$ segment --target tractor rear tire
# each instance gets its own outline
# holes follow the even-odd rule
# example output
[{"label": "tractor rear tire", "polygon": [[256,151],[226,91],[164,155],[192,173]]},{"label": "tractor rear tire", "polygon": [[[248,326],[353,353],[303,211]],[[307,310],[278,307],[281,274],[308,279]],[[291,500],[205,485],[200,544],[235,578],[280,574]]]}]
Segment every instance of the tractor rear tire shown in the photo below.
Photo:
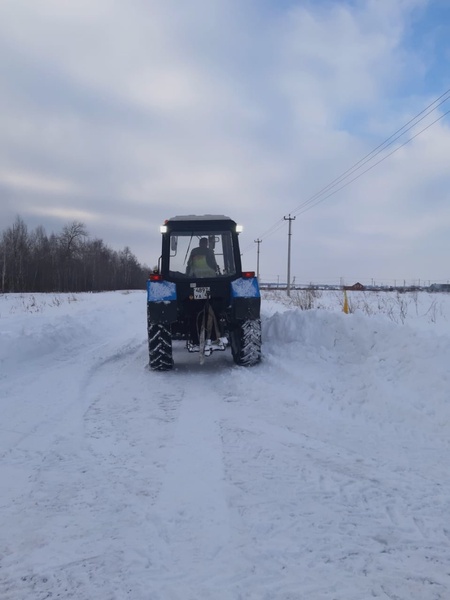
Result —
[{"label": "tractor rear tire", "polygon": [[260,362],[261,358],[261,323],[260,319],[249,320],[241,321],[231,332],[231,345],[234,362],[238,365],[245,366],[253,366]]},{"label": "tractor rear tire", "polygon": [[170,324],[158,323],[148,323],[148,330],[149,365],[151,370],[162,371],[171,370],[173,366],[172,349],[172,338]]}]

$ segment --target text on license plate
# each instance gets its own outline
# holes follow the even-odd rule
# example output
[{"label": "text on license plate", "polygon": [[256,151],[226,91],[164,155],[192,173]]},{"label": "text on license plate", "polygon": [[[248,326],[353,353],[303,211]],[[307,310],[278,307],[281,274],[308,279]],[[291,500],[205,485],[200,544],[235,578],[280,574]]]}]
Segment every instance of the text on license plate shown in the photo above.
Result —
[{"label": "text on license plate", "polygon": [[210,287],[196,287],[193,289],[194,295],[194,299],[207,299],[210,294]]}]

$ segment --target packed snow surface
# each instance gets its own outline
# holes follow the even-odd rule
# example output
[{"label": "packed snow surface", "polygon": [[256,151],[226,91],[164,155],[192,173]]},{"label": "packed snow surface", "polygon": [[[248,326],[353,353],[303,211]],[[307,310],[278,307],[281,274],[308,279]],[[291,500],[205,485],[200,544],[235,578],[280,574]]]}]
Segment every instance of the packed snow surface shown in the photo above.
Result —
[{"label": "packed snow surface", "polygon": [[263,362],[254,368],[235,367],[229,351],[213,355],[200,366],[197,354],[187,354],[181,342],[175,343],[175,370],[163,374],[147,370],[146,292],[69,295],[0,295],[0,600],[42,600],[50,598],[85,600],[362,600],[373,598],[397,600],[450,599],[450,302],[448,296],[422,293],[415,297],[370,295],[349,297],[351,314],[342,313],[341,299],[322,295],[312,310],[300,310],[304,298],[287,304],[282,294],[263,299]]}]

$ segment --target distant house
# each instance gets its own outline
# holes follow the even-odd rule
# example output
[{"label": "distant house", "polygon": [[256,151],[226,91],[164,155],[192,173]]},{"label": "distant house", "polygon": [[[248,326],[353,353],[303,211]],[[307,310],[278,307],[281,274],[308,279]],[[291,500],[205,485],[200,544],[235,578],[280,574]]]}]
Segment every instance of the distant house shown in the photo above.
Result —
[{"label": "distant house", "polygon": [[450,292],[450,284],[441,284],[433,283],[435,284],[431,284],[428,288],[428,291],[433,292]]},{"label": "distant house", "polygon": [[353,290],[357,291],[361,291],[365,290],[365,288],[361,283],[357,282],[351,286],[344,286],[344,290],[350,291]]}]

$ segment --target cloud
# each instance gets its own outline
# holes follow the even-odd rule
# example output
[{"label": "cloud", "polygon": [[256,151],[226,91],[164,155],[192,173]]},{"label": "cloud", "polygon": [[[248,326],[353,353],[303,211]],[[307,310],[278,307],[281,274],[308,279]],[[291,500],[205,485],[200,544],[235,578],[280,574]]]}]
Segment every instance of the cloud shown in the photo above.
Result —
[{"label": "cloud", "polygon": [[[355,2],[239,2],[235,0],[194,0],[187,5],[171,0],[133,0],[125,4],[103,0],[74,2],[6,0],[0,5],[0,114],[2,170],[0,179],[3,198],[15,198],[14,215],[9,200],[0,204],[0,222],[12,221],[19,207],[22,217],[41,215],[51,223],[81,214],[92,232],[114,246],[127,245],[148,263],[159,254],[158,223],[169,216],[191,212],[225,213],[246,225],[243,243],[251,247],[254,239],[353,164],[431,101],[431,93],[414,84],[412,73],[425,78],[429,62],[411,42],[417,18],[426,14],[427,2],[420,0],[359,0]],[[372,250],[383,239],[383,247],[395,251],[401,242],[415,248],[415,240],[433,236],[447,219],[444,207],[449,134],[442,122],[359,180],[297,219],[294,249],[301,258],[296,276],[309,278],[340,272],[340,262],[377,265]],[[285,257],[285,230],[264,241],[262,248],[271,248],[260,268],[274,274]],[[383,258],[379,269],[391,270]],[[433,210],[423,199],[433,197]]]},{"label": "cloud", "polygon": [[49,176],[47,177],[42,174],[19,171],[0,169],[0,185],[11,187],[15,189],[40,193],[44,193],[60,195],[76,193],[79,189],[77,185],[70,181],[56,178]]},{"label": "cloud", "polygon": [[29,210],[30,214],[41,215],[47,217],[54,217],[58,219],[62,219],[64,222],[79,221],[85,221],[94,222],[102,217],[94,213],[70,208],[60,208],[52,206],[41,206],[37,207],[31,206]]}]

